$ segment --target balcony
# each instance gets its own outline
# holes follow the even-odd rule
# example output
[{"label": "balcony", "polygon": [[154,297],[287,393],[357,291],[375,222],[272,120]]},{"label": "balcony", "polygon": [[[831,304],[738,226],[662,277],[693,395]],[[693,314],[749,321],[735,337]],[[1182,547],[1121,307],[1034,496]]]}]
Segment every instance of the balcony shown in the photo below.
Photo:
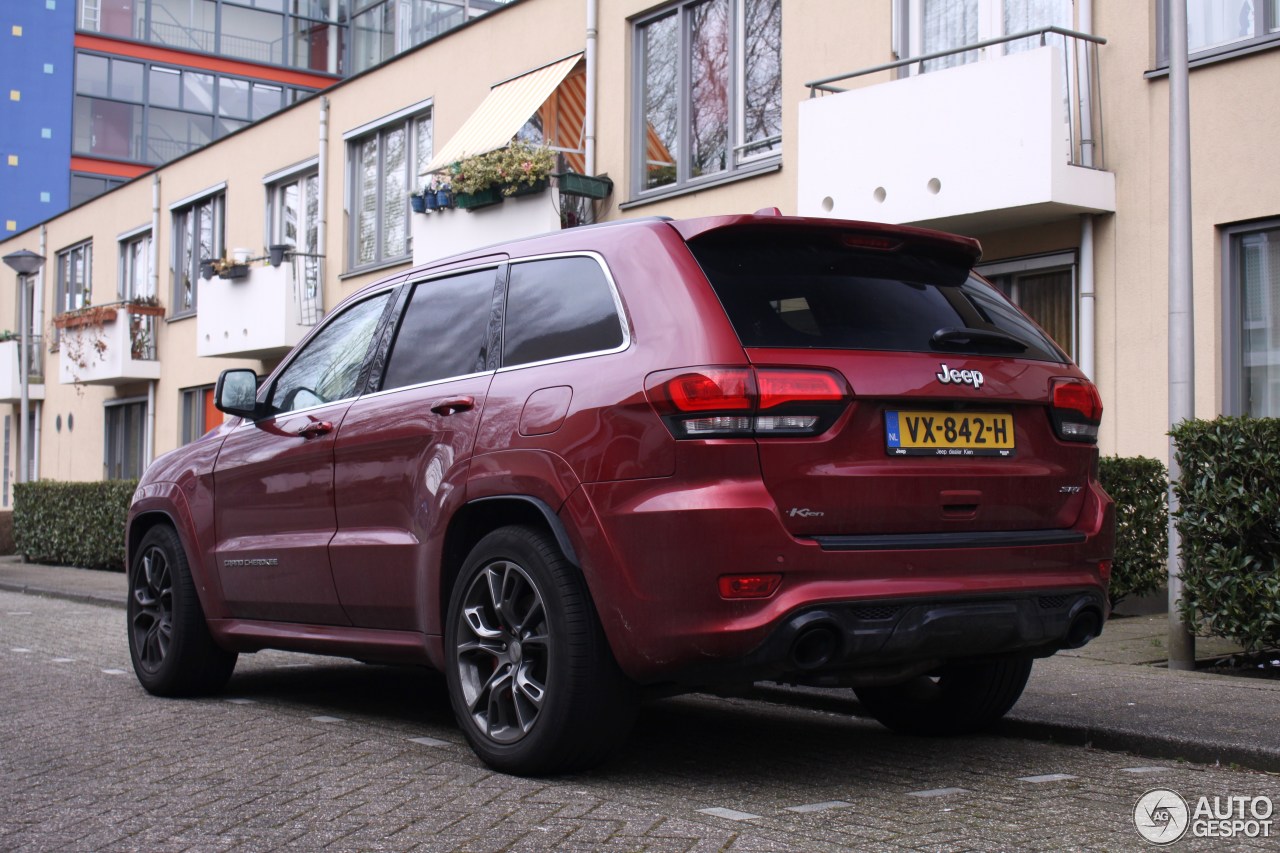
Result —
[{"label": "balcony", "polygon": [[[0,342],[0,403],[19,403],[21,399],[20,345],[16,338]],[[33,336],[30,343],[29,358],[28,400],[43,400],[45,395],[43,371],[44,359],[40,336]]]},{"label": "balcony", "polygon": [[[1103,170],[1101,95],[1098,87],[1097,48],[1104,40],[1054,26],[811,82],[811,98],[801,104],[799,128],[798,213],[806,215],[923,225],[972,234],[1115,210],[1115,175]],[[851,90],[836,89],[832,82],[915,66],[922,69],[926,60],[976,50],[998,51],[1000,44],[1039,37],[1041,47]],[[1046,36],[1061,36],[1062,46],[1044,43]]]},{"label": "balcony", "polygon": [[560,209],[564,203],[556,190],[548,189],[531,195],[508,197],[493,206],[468,210],[450,208],[411,216],[413,259],[415,265],[497,243],[531,236],[561,229]]},{"label": "balcony", "polygon": [[131,303],[112,303],[86,308],[55,316],[53,324],[59,331],[59,383],[65,384],[116,385],[160,378],[160,364],[157,357],[156,327],[165,310],[160,306]]},{"label": "balcony", "polygon": [[291,254],[278,266],[252,265],[243,278],[211,278],[197,282],[197,355],[201,357],[230,357],[265,359],[280,357],[297,345],[323,315],[321,258],[309,255]]}]

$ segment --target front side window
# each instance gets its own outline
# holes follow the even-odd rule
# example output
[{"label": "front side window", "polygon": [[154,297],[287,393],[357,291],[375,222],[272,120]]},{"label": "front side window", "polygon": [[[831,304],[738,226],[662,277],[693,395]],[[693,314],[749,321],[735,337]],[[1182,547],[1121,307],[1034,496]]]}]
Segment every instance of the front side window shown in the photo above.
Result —
[{"label": "front side window", "polygon": [[269,402],[276,411],[286,412],[351,398],[360,393],[359,380],[367,354],[391,293],[383,292],[349,307],[326,324],[291,361],[276,381]]},{"label": "front side window", "polygon": [[354,209],[350,216],[350,268],[356,270],[407,259],[410,255],[408,194],[416,189],[421,180],[420,176],[432,158],[432,116],[429,108],[424,112],[394,121],[375,130],[348,140],[349,161]]},{"label": "front side window", "polygon": [[216,193],[173,211],[172,313],[176,316],[194,313],[197,306],[197,294],[196,283],[199,279],[201,262],[221,258],[225,252],[224,237],[224,213],[225,199],[223,193]]},{"label": "front side window", "polygon": [[781,149],[781,0],[702,0],[675,5],[636,23],[638,138],[633,141],[638,192],[669,190],[750,167],[779,156]]},{"label": "front side window", "polygon": [[59,314],[77,310],[91,304],[92,280],[92,242],[85,242],[59,252],[57,256],[57,289],[55,297],[55,313]]},{"label": "front side window", "polygon": [[105,443],[104,462],[106,479],[136,479],[142,476],[144,467],[146,402],[143,400],[109,404],[105,408]]},{"label": "front side window", "polygon": [[1280,222],[1271,222],[1262,227],[1255,226],[1231,230],[1228,234],[1229,268],[1229,304],[1234,307],[1229,313],[1227,341],[1237,341],[1227,360],[1235,374],[1228,382],[1229,392],[1238,399],[1230,408],[1236,413],[1260,417],[1280,417]]}]

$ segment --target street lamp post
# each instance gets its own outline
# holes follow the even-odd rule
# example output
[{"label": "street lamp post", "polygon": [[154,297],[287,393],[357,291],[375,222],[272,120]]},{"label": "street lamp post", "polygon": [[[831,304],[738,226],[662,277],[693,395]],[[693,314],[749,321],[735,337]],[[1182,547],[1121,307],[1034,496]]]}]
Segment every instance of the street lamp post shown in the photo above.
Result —
[{"label": "street lamp post", "polygon": [[20,414],[17,477],[19,483],[26,482],[28,473],[29,433],[29,326],[26,278],[40,270],[46,260],[44,256],[23,249],[3,257],[4,263],[17,272],[19,297],[19,330]]}]

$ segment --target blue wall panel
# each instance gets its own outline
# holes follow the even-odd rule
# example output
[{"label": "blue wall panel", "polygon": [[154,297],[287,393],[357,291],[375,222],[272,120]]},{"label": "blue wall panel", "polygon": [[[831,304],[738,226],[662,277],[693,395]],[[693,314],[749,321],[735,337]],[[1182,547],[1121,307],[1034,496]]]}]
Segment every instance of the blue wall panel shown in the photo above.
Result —
[{"label": "blue wall panel", "polygon": [[74,46],[75,0],[0,0],[0,238],[25,230],[63,211],[68,206],[74,78]]}]

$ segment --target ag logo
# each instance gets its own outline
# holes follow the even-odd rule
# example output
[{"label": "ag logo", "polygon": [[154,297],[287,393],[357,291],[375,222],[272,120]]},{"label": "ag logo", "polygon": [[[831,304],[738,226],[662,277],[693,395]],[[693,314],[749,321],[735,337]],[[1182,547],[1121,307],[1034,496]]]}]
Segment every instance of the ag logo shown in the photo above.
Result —
[{"label": "ag logo", "polygon": [[1186,802],[1179,794],[1167,789],[1154,789],[1144,794],[1137,802],[1134,808],[1133,819],[1138,832],[1148,841],[1157,845],[1169,845],[1181,839],[1188,829],[1190,813]]}]

